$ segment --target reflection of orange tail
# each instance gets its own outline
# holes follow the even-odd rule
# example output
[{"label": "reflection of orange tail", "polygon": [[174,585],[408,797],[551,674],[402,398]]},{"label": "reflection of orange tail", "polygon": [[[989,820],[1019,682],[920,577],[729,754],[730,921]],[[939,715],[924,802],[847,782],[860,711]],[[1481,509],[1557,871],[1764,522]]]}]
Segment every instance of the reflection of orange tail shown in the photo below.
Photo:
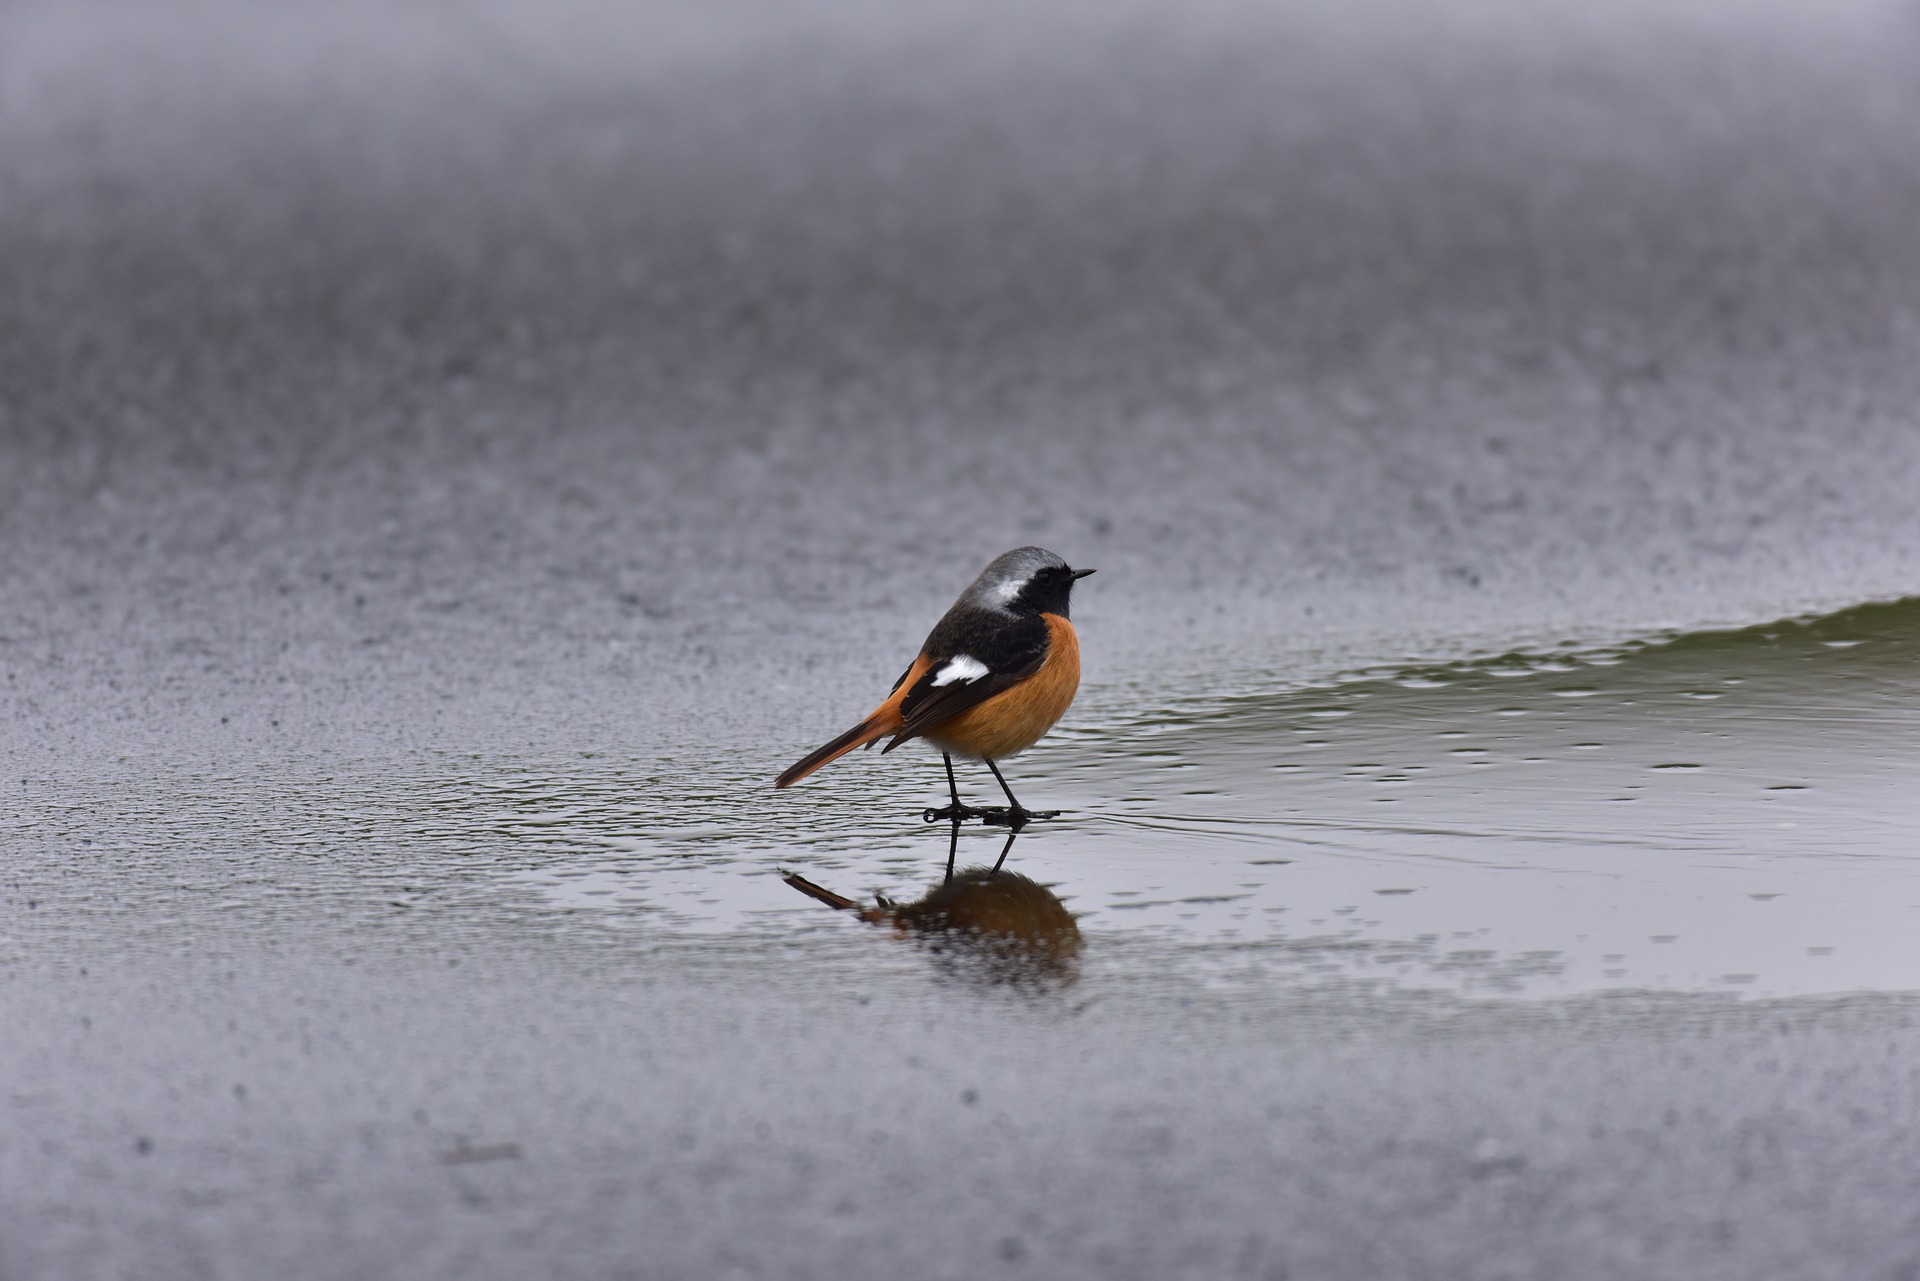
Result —
[{"label": "reflection of orange tail", "polygon": [[821,887],[796,874],[788,873],[783,878],[786,884],[836,909],[860,912],[860,906],[856,901]]},{"label": "reflection of orange tail", "polygon": [[890,717],[884,714],[891,709],[883,708],[861,723],[798,761],[779,776],[774,783],[776,788],[785,788],[799,781],[818,769],[850,751],[868,744],[896,730],[900,724],[897,713]]}]

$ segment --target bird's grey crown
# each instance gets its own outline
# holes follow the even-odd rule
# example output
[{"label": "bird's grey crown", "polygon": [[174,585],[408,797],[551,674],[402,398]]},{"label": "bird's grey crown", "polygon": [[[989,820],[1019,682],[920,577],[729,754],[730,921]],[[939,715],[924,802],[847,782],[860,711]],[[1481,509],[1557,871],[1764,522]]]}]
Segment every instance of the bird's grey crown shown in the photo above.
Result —
[{"label": "bird's grey crown", "polygon": [[1039,570],[1050,567],[1064,569],[1068,564],[1059,556],[1038,546],[1024,546],[1004,553],[989,564],[960,597],[960,602],[1011,614],[1010,604]]}]

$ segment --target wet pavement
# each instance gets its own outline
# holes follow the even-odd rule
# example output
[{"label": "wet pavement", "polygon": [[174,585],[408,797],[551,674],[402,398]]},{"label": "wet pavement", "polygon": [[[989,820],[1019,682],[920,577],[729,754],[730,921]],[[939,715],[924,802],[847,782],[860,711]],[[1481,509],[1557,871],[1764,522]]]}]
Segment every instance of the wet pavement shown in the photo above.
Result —
[{"label": "wet pavement", "polygon": [[[0,1278],[333,1276],[1904,1277],[1920,1266],[1914,1191],[1919,899],[1910,762],[1920,685],[1920,159],[1920,20],[1909,5],[1514,5],[632,8],[600,3],[296,7],[181,1],[160,5],[13,5],[0,22],[0,1022]],[[995,553],[1034,541],[1102,571],[1075,595],[1086,683],[1061,729],[1008,768],[1024,802],[1066,810],[1013,842],[1018,907],[989,903],[986,947],[946,934],[944,779],[927,753],[851,756],[787,793],[771,777],[873,705],[953,594]],[[970,826],[950,848],[961,866],[993,864],[1006,836]]]}]

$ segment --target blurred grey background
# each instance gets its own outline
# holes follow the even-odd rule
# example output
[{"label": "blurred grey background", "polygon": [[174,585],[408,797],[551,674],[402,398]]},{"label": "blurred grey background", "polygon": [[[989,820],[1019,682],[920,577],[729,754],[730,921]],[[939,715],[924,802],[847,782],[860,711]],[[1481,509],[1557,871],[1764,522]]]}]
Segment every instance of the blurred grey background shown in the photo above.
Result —
[{"label": "blurred grey background", "polygon": [[1118,572],[1086,607],[1113,611],[1099,662],[1166,680],[1226,660],[1181,658],[1205,641],[1270,671],[1297,637],[1397,656],[1447,641],[1731,623],[1913,590],[1919,485],[1920,19],[1911,5],[1414,3],[925,5],[177,3],[10,4],[1,15],[0,519],[11,656],[62,686],[60,717],[10,716],[16,734],[93,725],[176,745],[185,705],[139,703],[126,685],[241,681],[268,669],[364,716],[379,741],[392,701],[434,688],[467,704],[511,664],[551,675],[556,713],[596,716],[605,680],[678,705],[673,670],[817,668],[818,714],[873,679],[843,641],[938,609],[988,556],[1027,540]]}]

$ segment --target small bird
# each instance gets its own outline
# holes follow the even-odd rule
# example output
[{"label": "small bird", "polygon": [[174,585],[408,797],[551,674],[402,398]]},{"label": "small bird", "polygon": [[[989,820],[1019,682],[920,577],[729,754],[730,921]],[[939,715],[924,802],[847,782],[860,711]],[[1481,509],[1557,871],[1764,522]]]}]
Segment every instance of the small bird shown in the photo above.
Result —
[{"label": "small bird", "polygon": [[[987,566],[934,627],[918,654],[878,708],[857,725],[795,763],[777,778],[775,787],[786,788],[848,752],[888,737],[883,754],[914,738],[924,738],[943,753],[952,804],[947,810],[927,810],[926,820],[979,818],[1018,829],[1037,814],[1019,805],[996,763],[1033,745],[1058,721],[1076,695],[1079,678],[1079,642],[1069,618],[1069,599],[1074,582],[1096,571],[1071,569],[1059,555],[1029,545],[1004,553]],[[952,763],[953,754],[985,761],[1010,802],[1007,810],[978,810],[960,805]]]}]

